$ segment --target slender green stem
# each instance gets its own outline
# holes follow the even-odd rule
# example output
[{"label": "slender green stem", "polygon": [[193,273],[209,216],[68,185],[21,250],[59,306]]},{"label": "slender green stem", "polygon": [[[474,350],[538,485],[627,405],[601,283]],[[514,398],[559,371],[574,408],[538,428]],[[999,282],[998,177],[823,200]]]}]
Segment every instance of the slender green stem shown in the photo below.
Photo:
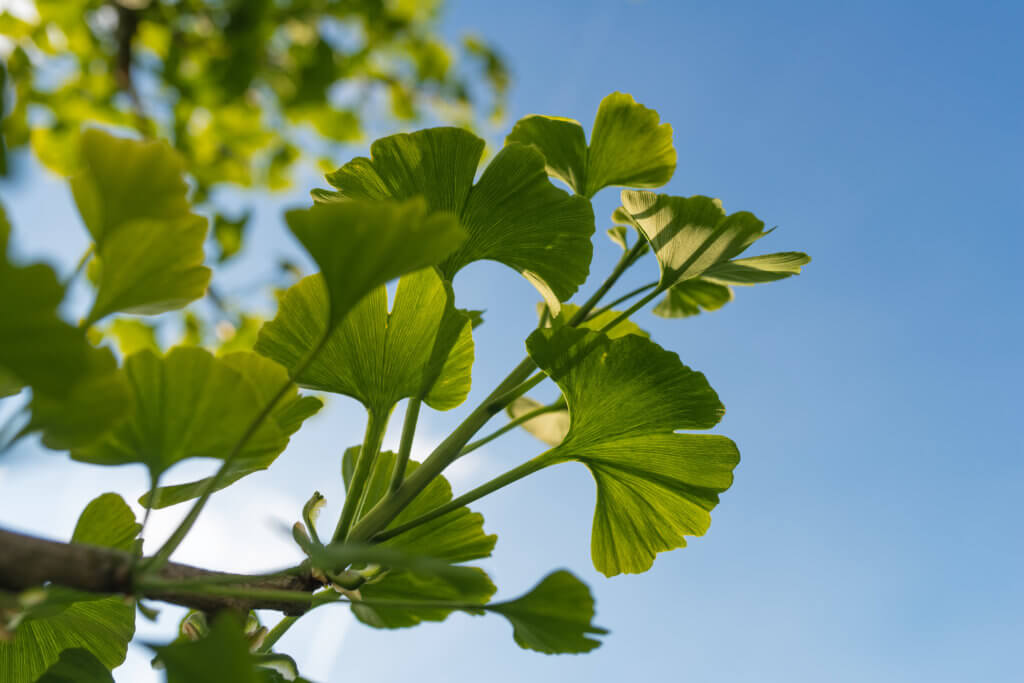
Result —
[{"label": "slender green stem", "polygon": [[411,451],[422,401],[419,396],[408,399],[401,437],[399,450],[393,470],[389,488],[390,493],[396,491],[402,483]]},{"label": "slender green stem", "polygon": [[270,630],[257,650],[258,653],[267,653],[271,651],[273,647],[294,623],[298,620],[298,616],[285,616]]},{"label": "slender green stem", "polygon": [[[142,569],[144,574],[153,574],[163,567],[194,525],[201,511],[226,475],[232,463],[241,453],[248,442],[271,413],[283,396],[294,387],[294,381],[290,378],[273,396],[260,412],[255,417],[194,504],[186,516],[171,535],[154,555],[145,562]],[[309,351],[307,355],[299,364],[291,376],[296,378],[302,374],[325,345],[329,337],[329,328],[318,344]]]},{"label": "slender green stem", "polygon": [[542,469],[551,464],[551,460],[542,456],[538,456],[450,501],[408,522],[378,533],[371,539],[375,542],[382,542],[415,527],[433,520],[443,515],[458,509],[474,501]]},{"label": "slender green stem", "polygon": [[517,417],[506,424],[489,435],[470,443],[461,451],[460,456],[461,457],[477,449],[522,424],[540,415],[560,410],[564,408],[564,403],[560,400],[550,405],[542,406]]},{"label": "slender green stem", "polygon": [[635,296],[659,284],[655,281],[633,290],[630,292],[601,307],[594,310],[587,318],[588,320],[594,318],[608,310],[612,309],[616,305],[634,297]]},{"label": "slender green stem", "polygon": [[351,542],[366,541],[383,528],[437,476],[457,458],[462,449],[488,420],[505,407],[498,399],[524,382],[537,367],[531,358],[525,358],[491,393],[431,454],[422,464],[405,479],[399,489],[386,496],[355,525],[346,539]]},{"label": "slender green stem", "polygon": [[538,371],[522,383],[512,389],[496,399],[495,403],[501,403],[503,408],[538,384],[542,381],[547,378],[547,374],[542,371]]},{"label": "slender green stem", "polygon": [[368,414],[367,426],[363,443],[346,494],[342,511],[332,538],[332,542],[339,542],[345,539],[358,511],[362,507],[364,490],[372,464],[378,453],[384,436],[388,420],[386,415],[382,417],[377,410],[370,410]]}]

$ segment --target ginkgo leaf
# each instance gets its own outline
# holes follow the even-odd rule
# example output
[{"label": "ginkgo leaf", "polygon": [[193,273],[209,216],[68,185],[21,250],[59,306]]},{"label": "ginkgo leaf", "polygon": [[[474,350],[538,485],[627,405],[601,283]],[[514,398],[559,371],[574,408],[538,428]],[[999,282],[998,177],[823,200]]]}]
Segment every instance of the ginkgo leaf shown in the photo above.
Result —
[{"label": "ginkgo leaf", "polygon": [[780,280],[801,273],[801,267],[812,261],[808,255],[800,252],[781,252],[747,258],[737,259],[716,265],[706,271],[704,275],[705,279],[718,283],[732,285],[750,285]]},{"label": "ginkgo leaf", "polygon": [[589,203],[580,197],[572,197],[552,185],[545,174],[543,157],[535,148],[510,143],[495,156],[474,186],[473,181],[486,143],[468,131],[456,128],[432,128],[409,134],[401,134],[379,139],[371,147],[371,158],[356,158],[326,178],[338,191],[313,191],[317,202],[341,202],[360,199],[403,199],[424,196],[431,211],[449,211],[456,214],[469,236],[459,249],[439,265],[442,273],[450,281],[460,269],[477,260],[495,260],[517,270],[535,286],[554,310],[574,293],[587,276],[592,253],[593,213]]},{"label": "ginkgo leaf", "polygon": [[716,283],[704,278],[694,278],[677,283],[669,288],[664,299],[655,306],[653,313],[661,317],[670,318],[678,318],[692,316],[704,311],[712,311],[717,310],[733,299],[733,292],[729,287]]},{"label": "ginkgo leaf", "polygon": [[642,191],[622,191],[623,208],[629,213],[637,227],[649,241],[658,261],[661,273],[658,290],[665,290],[677,283],[700,276],[710,269],[734,258],[767,233],[762,222],[749,212],[725,213],[719,201],[705,196],[677,197]]},{"label": "ginkgo leaf", "polygon": [[121,355],[127,357],[139,351],[147,349],[160,354],[162,350],[156,336],[156,330],[153,326],[142,320],[118,317],[111,321],[103,330],[103,335],[114,339]]},{"label": "ginkgo leaf", "polygon": [[[352,396],[377,415],[388,415],[399,400],[410,397],[421,398],[434,409],[446,410],[461,404],[469,392],[474,351],[470,319],[454,308],[451,286],[441,279],[432,267],[403,276],[399,281],[393,308],[389,314],[386,288],[382,285],[363,298],[332,333],[316,357],[295,379],[301,385],[313,389]],[[287,291],[280,304],[278,315],[261,329],[256,346],[256,351],[284,365],[293,375],[307,353],[323,336],[328,324],[328,297],[322,276],[314,275],[303,279]]]},{"label": "ginkgo leaf", "polygon": [[236,615],[225,609],[217,615],[206,635],[197,640],[181,639],[166,646],[150,646],[157,654],[166,671],[168,683],[260,683],[259,672],[256,659],[250,652],[250,644]]},{"label": "ginkgo leaf", "polygon": [[558,384],[565,397],[571,417],[571,426],[562,443],[538,457],[544,465],[576,460],[588,466],[598,486],[592,540],[592,556],[596,568],[607,575],[647,571],[658,552],[685,546],[685,535],[702,535],[710,525],[710,510],[717,504],[719,494],[732,484],[732,470],[740,459],[735,445],[723,436],[678,434],[677,429],[707,429],[717,424],[725,410],[702,374],[685,367],[676,355],[641,337],[632,334],[613,340],[595,332],[566,327],[556,330],[537,330],[527,340],[527,349],[536,363]]},{"label": "ginkgo leaf", "polygon": [[32,418],[22,432],[42,431],[44,444],[52,448],[67,448],[88,443],[97,438],[123,418],[130,407],[127,384],[109,351],[92,348],[83,331],[65,322],[58,316],[57,309],[64,297],[64,290],[50,267],[39,264],[22,267],[11,265],[6,259],[6,233],[0,236],[0,291],[18,293],[0,298],[0,395],[15,393],[27,385],[33,389]]},{"label": "ginkgo leaf", "polygon": [[[563,408],[549,412],[542,413],[524,422],[520,426],[528,432],[543,442],[551,446],[556,446],[563,440],[570,427],[570,418],[568,410]],[[508,405],[506,409],[507,414],[513,419],[521,417],[541,408],[545,405],[524,395],[517,398]]]},{"label": "ginkgo leaf", "polygon": [[[497,536],[484,533],[482,515],[462,507],[432,521],[419,525],[381,543],[382,547],[401,551],[414,556],[423,555],[453,563],[489,557],[494,547]],[[496,589],[484,572],[476,568],[464,568],[480,575],[477,581],[454,583],[438,576],[425,575],[405,569],[393,570],[378,581],[361,586],[360,592],[364,599],[409,600],[445,600],[486,604]],[[451,613],[451,609],[432,607],[373,606],[353,604],[353,613],[363,622],[378,628],[397,628],[413,626],[424,621],[442,621]],[[453,500],[451,487],[443,476],[438,476],[392,521],[388,528],[399,526]],[[356,518],[370,509],[387,494],[396,456],[392,451],[382,451],[373,461]],[[347,487],[361,448],[357,446],[346,450],[343,460],[343,477]],[[419,464],[411,459],[406,466],[406,476],[415,471]]]},{"label": "ginkgo leaf", "polygon": [[179,308],[204,295],[212,271],[202,265],[204,259],[203,246],[207,231],[207,219],[191,213],[181,158],[168,144],[119,138],[97,129],[88,129],[80,136],[80,171],[71,180],[71,186],[80,214],[95,243],[96,263],[92,268],[98,287],[96,298],[85,322],[89,325],[116,311],[144,314],[153,314]]},{"label": "ginkgo leaf", "polygon": [[[128,643],[134,635],[135,606],[121,596],[97,597],[70,603],[52,614],[28,619],[19,624],[11,641],[0,641],[0,679],[6,683],[32,683],[59,660],[63,650],[84,649],[94,657],[108,670],[120,665],[125,659]],[[140,529],[131,510],[117,494],[105,494],[90,502],[81,515],[72,537],[72,542],[130,550]]]},{"label": "ginkgo leaf", "polygon": [[600,645],[600,641],[588,636],[608,634],[607,630],[593,625],[594,603],[588,587],[568,571],[560,570],[551,573],[526,594],[515,600],[490,605],[488,610],[503,614],[513,626],[514,641],[522,648],[549,654],[589,652]]},{"label": "ginkgo leaf", "polygon": [[[232,352],[219,357],[218,361],[235,370],[248,381],[257,393],[260,405],[268,404],[288,378],[287,372],[277,363],[251,352]],[[320,399],[312,396],[301,396],[292,390],[278,401],[267,420],[275,423],[286,440],[303,425],[305,420],[318,412],[323,404]],[[159,487],[140,497],[140,503],[157,509],[166,507],[199,497],[213,480],[212,476],[188,483]],[[221,490],[250,474],[267,469],[273,463],[283,450],[271,449],[261,453],[253,453],[246,447],[239,458],[232,462],[213,491]]]},{"label": "ginkgo leaf", "polygon": [[545,157],[548,174],[563,181],[579,195],[590,198],[607,186],[621,186],[643,188],[659,187],[670,181],[676,166],[677,156],[672,143],[672,127],[668,124],[660,124],[657,112],[636,103],[630,95],[616,92],[605,97],[599,106],[588,148],[581,124],[575,120],[551,116],[532,115],[520,120],[506,138],[506,142],[516,142],[537,147]]},{"label": "ginkgo leaf", "polygon": [[[227,458],[275,391],[287,382],[286,372],[279,366],[249,351],[217,358],[205,350],[193,347],[177,347],[162,357],[145,350],[126,359],[124,371],[134,391],[135,410],[132,416],[94,445],[72,451],[72,458],[97,464],[116,465],[138,462],[146,465],[154,482],[171,466],[183,459],[194,457]],[[239,467],[266,466],[284,449],[305,410],[298,410],[299,417],[292,412],[302,400],[294,389],[278,402],[270,419],[262,422],[234,461]]]},{"label": "ginkgo leaf", "polygon": [[329,328],[333,330],[357,303],[376,288],[397,277],[438,263],[465,239],[465,234],[454,215],[446,212],[427,213],[428,207],[422,197],[399,203],[372,201],[357,201],[315,205],[309,209],[288,211],[285,216],[289,227],[320,267],[329,297]]}]

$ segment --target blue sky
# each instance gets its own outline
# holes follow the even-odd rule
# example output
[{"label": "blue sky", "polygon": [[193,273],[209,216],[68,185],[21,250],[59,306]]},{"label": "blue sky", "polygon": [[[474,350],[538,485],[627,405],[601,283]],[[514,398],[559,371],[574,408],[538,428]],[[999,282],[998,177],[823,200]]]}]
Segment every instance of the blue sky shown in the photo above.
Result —
[{"label": "blue sky", "polygon": [[[802,277],[737,292],[736,300],[717,312],[675,322],[637,315],[656,340],[705,373],[729,410],[718,431],[736,439],[744,458],[706,536],[659,558],[649,573],[606,580],[589,566],[589,535],[594,483],[580,465],[553,467],[476,505],[501,539],[488,567],[505,597],[522,592],[553,567],[568,567],[588,580],[598,601],[598,622],[613,631],[602,648],[587,656],[546,657],[517,649],[501,619],[464,616],[402,632],[375,631],[354,623],[342,608],[328,608],[300,623],[280,644],[317,680],[444,681],[682,680],[703,681],[1020,681],[1024,560],[1020,531],[1024,468],[1018,387],[1024,382],[1020,204],[1024,191],[1023,5],[1016,2],[721,3],[626,1],[481,3],[451,0],[444,24],[453,37],[470,29],[498,43],[514,70],[514,87],[506,130],[523,114],[572,116],[589,128],[600,99],[615,89],[631,93],[673,125],[680,166],[664,193],[721,197],[727,210],[750,210],[779,230],[756,246],[762,251],[804,250],[815,258]],[[291,551],[278,523],[291,521],[312,489],[320,487],[337,509],[339,447],[359,442],[364,424],[352,401],[337,398],[271,469],[222,494],[181,553],[182,560],[236,569],[278,566]],[[0,525],[67,537],[78,511],[99,491],[114,490],[133,500],[146,484],[141,470],[89,468],[26,444],[0,466]],[[534,324],[535,291],[507,268],[478,263],[455,280],[460,306],[489,309],[486,324],[478,330],[474,391],[466,408],[427,417],[416,449],[426,451],[523,356],[521,340]],[[0,185],[14,220],[19,254],[55,256],[66,270],[87,244],[64,181],[34,170],[16,186]],[[226,284],[250,282],[271,269],[275,253],[298,253],[279,220],[281,206],[301,204],[318,179],[310,175],[287,196],[260,199],[251,253],[224,276]],[[540,452],[528,435],[514,434],[483,449],[452,475],[457,487],[470,487]],[[592,273],[603,279],[618,252],[601,234],[618,193],[605,189],[594,201],[599,231]],[[146,654],[135,649],[118,680],[147,681]],[[143,639],[165,638],[179,613],[168,608],[157,626],[139,621]],[[625,279],[621,292],[654,278],[650,260]],[[167,533],[182,510],[155,518],[153,534]]]}]

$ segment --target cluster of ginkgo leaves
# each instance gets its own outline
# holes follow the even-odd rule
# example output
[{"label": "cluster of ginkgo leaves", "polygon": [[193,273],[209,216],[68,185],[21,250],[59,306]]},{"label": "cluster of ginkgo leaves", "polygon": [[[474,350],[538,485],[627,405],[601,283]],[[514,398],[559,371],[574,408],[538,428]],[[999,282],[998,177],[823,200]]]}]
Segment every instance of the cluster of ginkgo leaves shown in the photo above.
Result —
[{"label": "cluster of ginkgo leaves", "polygon": [[[606,576],[647,571],[658,553],[684,546],[686,535],[702,535],[740,457],[734,443],[724,436],[687,433],[716,426],[725,411],[710,383],[628,319],[660,296],[654,313],[676,318],[718,308],[732,298],[732,287],[774,281],[798,273],[809,257],[797,251],[742,257],[766,233],[763,222],[748,212],[727,213],[716,198],[666,196],[645,190],[667,184],[677,165],[671,128],[629,96],[615,92],[602,101],[588,141],[578,121],[534,115],[520,121],[482,172],[483,140],[460,128],[435,128],[386,137],[327,177],[333,190],[314,190],[312,207],[286,212],[285,223],[320,269],[283,293],[276,316],[261,327],[251,349],[143,348],[127,354],[95,343],[111,316],[153,314],[176,309],[204,295],[211,277],[202,253],[208,223],[189,206],[184,165],[168,144],[118,138],[95,128],[83,132],[71,188],[92,244],[87,270],[96,294],[80,325],[69,324],[58,313],[66,289],[49,266],[0,263],[0,395],[22,394],[28,414],[19,436],[38,432],[44,445],[96,465],[143,464],[153,484],[140,500],[147,509],[191,502],[190,512],[159,550],[132,563],[134,597],[159,600],[163,593],[261,597],[259,589],[217,581],[169,581],[159,575],[213,493],[273,463],[322,401],[298,388],[350,396],[365,405],[365,441],[343,452],[344,504],[333,529],[317,526],[323,496],[313,493],[292,533],[308,559],[280,573],[311,575],[321,590],[273,596],[307,609],[347,601],[359,620],[376,628],[398,628],[444,619],[454,611],[502,614],[520,647],[547,653],[582,653],[599,646],[590,590],[568,571],[554,571],[516,601],[490,602],[496,588],[484,570],[464,564],[489,556],[497,540],[466,505],[542,468],[575,460],[590,469],[598,488],[592,535],[592,563]],[[109,681],[134,633],[135,606],[119,597],[60,592],[52,585],[44,597],[6,596],[10,641],[0,643],[0,679],[7,681]],[[478,260],[495,261],[521,273],[541,295],[539,326],[526,339],[527,356],[422,463],[409,459],[420,410],[453,410],[468,398],[479,314],[458,308],[454,289],[460,269]],[[209,620],[201,612],[186,616],[178,641],[153,648],[170,681],[301,681],[292,660],[272,647],[298,616],[289,614],[270,630],[226,612]],[[479,487],[456,497],[442,473],[448,465],[520,425],[550,448]],[[84,510],[72,541],[141,553],[142,526],[121,498],[105,493]],[[579,304],[567,303],[588,277],[596,228],[590,198],[609,186],[625,186],[609,237],[623,249],[619,262],[595,292]],[[659,269],[652,283],[605,303],[620,275],[652,253]],[[184,458],[220,459],[214,477],[166,486],[165,474]],[[399,452],[381,451],[382,438],[397,403],[407,401]],[[562,391],[559,400],[545,405],[525,395],[548,378]],[[512,419],[495,433],[473,440],[485,423],[504,410]],[[0,219],[0,254],[5,254],[11,228]],[[399,278],[390,309],[386,283]]]}]

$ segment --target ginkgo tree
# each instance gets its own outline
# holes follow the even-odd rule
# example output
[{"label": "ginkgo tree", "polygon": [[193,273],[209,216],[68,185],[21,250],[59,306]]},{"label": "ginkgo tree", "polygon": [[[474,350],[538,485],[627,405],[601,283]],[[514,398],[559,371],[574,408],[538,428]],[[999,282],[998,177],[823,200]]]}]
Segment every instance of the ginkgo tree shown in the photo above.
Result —
[{"label": "ginkgo tree", "polygon": [[[139,502],[147,509],[187,504],[184,520],[153,554],[142,554],[145,524],[117,494],[101,494],[84,509],[69,544],[0,530],[0,591],[5,641],[0,642],[0,681],[109,681],[134,634],[136,608],[146,614],[159,601],[190,607],[174,643],[149,645],[169,681],[305,681],[276,643],[299,617],[334,603],[348,604],[361,623],[386,630],[443,620],[456,611],[504,616],[518,646],[544,653],[583,653],[597,647],[606,631],[593,623],[594,604],[588,587],[566,570],[554,570],[518,599],[494,603],[495,586],[485,571],[468,563],[488,557],[498,539],[468,505],[542,469],[574,461],[587,467],[597,485],[591,544],[594,567],[607,576],[647,571],[658,555],[708,531],[711,511],[731,484],[740,453],[727,436],[694,433],[715,427],[725,410],[706,377],[657,344],[631,317],[649,305],[662,317],[684,317],[725,305],[735,287],[774,281],[797,274],[810,258],[796,251],[747,256],[748,249],[770,231],[749,212],[727,213],[717,198],[668,196],[649,191],[670,181],[676,162],[670,127],[628,95],[614,93],[601,102],[589,141],[578,121],[533,115],[516,124],[501,149],[481,168],[484,142],[465,129],[436,128],[386,137],[326,177],[333,189],[314,189],[312,206],[287,212],[283,222],[320,269],[283,292],[276,315],[245,345],[234,342],[212,350],[186,343],[167,349],[117,332],[145,316],[181,307],[204,294],[213,273],[202,263],[207,222],[191,210],[183,162],[166,143],[121,138],[95,128],[82,132],[72,192],[93,244],[81,263],[95,289],[92,303],[77,325],[59,314],[66,287],[47,265],[13,263],[6,254],[12,228],[0,220],[0,394],[23,401],[27,415],[14,440],[37,433],[45,446],[100,467],[142,463],[151,475]],[[317,519],[325,499],[316,491],[295,515],[293,537],[306,559],[277,571],[246,576],[171,562],[213,494],[276,462],[294,433],[323,405],[317,394],[342,394],[366,407],[365,440],[345,450],[340,465],[346,495],[338,520]],[[459,271],[482,259],[519,271],[538,291],[539,324],[525,340],[526,355],[421,463],[410,458],[420,413],[459,409],[469,394],[479,313],[458,308]],[[453,492],[444,469],[518,426],[538,437],[538,454],[468,492]],[[596,225],[590,199],[612,186],[625,187],[608,236],[622,249],[621,259],[594,292],[570,304],[589,274]],[[189,457],[218,459],[217,473],[199,481],[170,483],[167,472]],[[650,268],[652,283],[613,299],[610,294],[625,271]],[[398,452],[380,448],[387,425],[404,400],[404,415]],[[559,399],[544,404],[527,393],[548,379],[560,390]],[[276,610],[281,620],[265,627],[255,618],[255,609]],[[480,437],[484,425],[504,412],[508,423]],[[392,302],[386,284],[398,279]]]}]

